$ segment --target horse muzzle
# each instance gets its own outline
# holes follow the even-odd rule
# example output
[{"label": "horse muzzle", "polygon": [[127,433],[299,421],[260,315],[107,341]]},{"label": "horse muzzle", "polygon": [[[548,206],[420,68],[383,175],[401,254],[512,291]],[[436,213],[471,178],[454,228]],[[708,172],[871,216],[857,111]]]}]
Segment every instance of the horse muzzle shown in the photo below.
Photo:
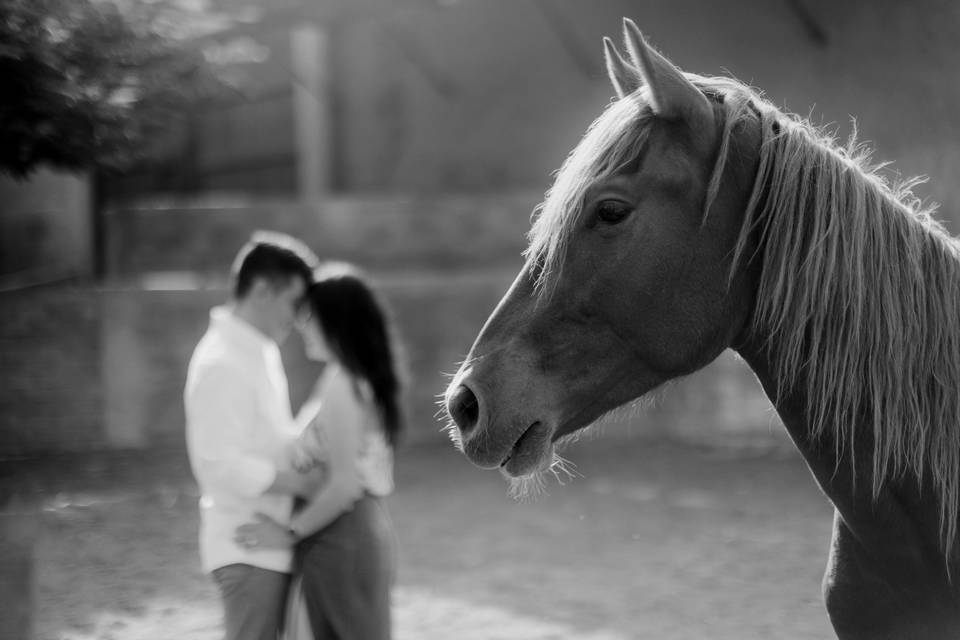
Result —
[{"label": "horse muzzle", "polygon": [[[454,382],[447,396],[446,407],[459,432],[462,451],[475,466],[486,469],[500,468],[505,474],[514,477],[523,476],[547,468],[553,459],[552,428],[544,421],[524,418],[525,411],[513,412],[501,407],[494,411],[483,397],[477,394],[466,382]],[[500,420],[491,420],[490,415],[494,415]]]}]

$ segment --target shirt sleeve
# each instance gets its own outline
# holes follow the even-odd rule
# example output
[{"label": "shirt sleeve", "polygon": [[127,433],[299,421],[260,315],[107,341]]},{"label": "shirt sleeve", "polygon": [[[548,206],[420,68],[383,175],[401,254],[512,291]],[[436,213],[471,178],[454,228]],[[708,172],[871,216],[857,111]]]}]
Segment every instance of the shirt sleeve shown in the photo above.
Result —
[{"label": "shirt sleeve", "polygon": [[255,497],[263,494],[274,482],[276,475],[274,464],[269,458],[255,454],[257,444],[255,438],[256,430],[264,426],[257,424],[256,388],[239,372],[226,367],[212,367],[201,372],[188,388],[185,401],[188,426],[188,446],[194,471],[202,484],[216,487],[222,491],[245,497]]},{"label": "shirt sleeve", "polygon": [[294,516],[292,523],[300,535],[308,535],[324,527],[350,508],[363,494],[364,489],[357,468],[357,459],[363,443],[363,431],[365,427],[366,411],[357,396],[354,381],[340,366],[330,372],[322,387],[321,394],[321,407],[311,428],[322,428],[325,433],[325,439],[329,479],[303,509]]}]

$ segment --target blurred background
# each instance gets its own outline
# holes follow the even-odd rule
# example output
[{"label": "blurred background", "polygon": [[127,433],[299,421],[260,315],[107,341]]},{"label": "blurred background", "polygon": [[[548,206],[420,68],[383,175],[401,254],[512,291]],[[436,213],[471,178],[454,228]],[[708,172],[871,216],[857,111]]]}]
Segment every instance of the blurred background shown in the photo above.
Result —
[{"label": "blurred background", "polygon": [[[655,46],[687,72],[737,77],[762,90],[773,103],[847,136],[856,128],[894,175],[931,177],[916,193],[943,205],[937,217],[956,233],[960,208],[960,5],[950,0],[726,0],[499,0],[0,0],[0,415],[5,584],[21,604],[7,625],[44,638],[217,637],[218,602],[196,565],[195,489],[184,459],[182,392],[187,359],[208,324],[207,309],[226,300],[227,267],[253,229],[280,229],[302,238],[322,257],[354,261],[371,273],[394,310],[410,369],[409,419],[394,510],[405,553],[397,599],[398,636],[410,638],[698,637],[691,624],[713,637],[801,637],[822,637],[830,631],[817,593],[829,536],[829,506],[820,498],[749,371],[730,354],[666,391],[657,405],[604,426],[602,440],[575,445],[568,453],[584,475],[531,505],[512,504],[496,475],[477,472],[453,452],[435,415],[437,397],[519,267],[531,214],[564,158],[613,95],[603,68],[601,36],[619,37],[622,16],[632,17]],[[317,374],[295,335],[282,348],[296,408]]]}]

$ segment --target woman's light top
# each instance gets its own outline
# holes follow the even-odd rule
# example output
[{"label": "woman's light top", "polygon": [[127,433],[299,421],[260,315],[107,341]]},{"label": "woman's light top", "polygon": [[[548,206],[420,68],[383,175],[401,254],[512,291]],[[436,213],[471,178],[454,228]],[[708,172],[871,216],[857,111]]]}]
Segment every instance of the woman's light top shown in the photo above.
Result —
[{"label": "woman's light top", "polygon": [[[363,488],[367,493],[378,496],[387,496],[394,490],[393,471],[393,450],[386,439],[379,410],[375,402],[372,388],[366,380],[354,377],[338,363],[330,363],[317,384],[311,397],[300,410],[297,420],[303,430],[289,451],[289,464],[300,471],[327,462],[332,455],[353,456],[357,473]],[[343,430],[335,435],[331,430]]]}]

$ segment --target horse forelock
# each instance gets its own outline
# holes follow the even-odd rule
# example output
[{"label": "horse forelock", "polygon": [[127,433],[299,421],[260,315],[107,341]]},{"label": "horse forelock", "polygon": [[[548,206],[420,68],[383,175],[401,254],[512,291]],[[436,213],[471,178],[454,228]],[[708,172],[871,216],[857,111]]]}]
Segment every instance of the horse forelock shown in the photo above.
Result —
[{"label": "horse forelock", "polygon": [[[814,437],[833,433],[838,459],[847,454],[852,464],[868,463],[875,498],[886,481],[911,475],[932,480],[940,503],[941,545],[948,554],[955,544],[960,493],[960,317],[960,254],[957,244],[931,216],[934,207],[926,207],[910,191],[918,180],[890,183],[880,172],[883,166],[871,164],[869,151],[852,139],[846,147],[800,117],[783,113],[756,97],[750,99],[762,132],[759,166],[736,248],[733,269],[751,259],[747,248],[759,238],[761,271],[751,331],[772,350],[779,387],[777,395],[796,389],[805,395],[809,430]],[[872,461],[854,460],[854,443],[859,429],[870,429],[873,439]]]},{"label": "horse forelock", "polygon": [[652,114],[643,108],[647,105],[641,91],[629,97],[612,102],[590,126],[580,142],[565,159],[543,201],[536,209],[532,226],[528,236],[529,243],[525,253],[527,263],[536,265],[536,285],[539,292],[550,289],[557,279],[570,230],[582,209],[587,190],[596,180],[613,175],[638,158],[646,141]]}]

